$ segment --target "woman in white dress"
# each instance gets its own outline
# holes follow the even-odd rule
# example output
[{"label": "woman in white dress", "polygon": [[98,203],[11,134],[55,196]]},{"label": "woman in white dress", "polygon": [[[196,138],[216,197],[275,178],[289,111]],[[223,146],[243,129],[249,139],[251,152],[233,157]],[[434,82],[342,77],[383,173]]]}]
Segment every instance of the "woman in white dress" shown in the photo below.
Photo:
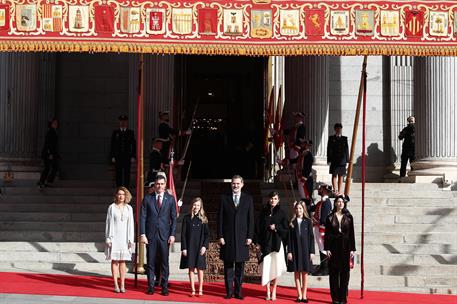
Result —
[{"label": "woman in white dress", "polygon": [[255,241],[257,249],[260,254],[259,260],[262,277],[262,286],[266,286],[266,300],[276,300],[276,291],[278,283],[278,278],[287,271],[285,256],[285,246],[288,234],[288,226],[286,214],[280,207],[279,202],[279,193],[274,191],[270,193],[268,202],[260,213],[257,220],[256,225]]},{"label": "woman in white dress", "polygon": [[[132,198],[131,194],[126,187],[119,187],[115,195],[113,203],[108,208],[105,231],[106,245],[105,255],[107,260],[111,260],[111,267],[114,284],[114,291],[117,293],[121,292],[125,294],[126,261],[131,260],[131,250],[134,245],[134,225],[133,210],[129,203]],[[118,277],[120,277],[120,288],[118,282]]]}]

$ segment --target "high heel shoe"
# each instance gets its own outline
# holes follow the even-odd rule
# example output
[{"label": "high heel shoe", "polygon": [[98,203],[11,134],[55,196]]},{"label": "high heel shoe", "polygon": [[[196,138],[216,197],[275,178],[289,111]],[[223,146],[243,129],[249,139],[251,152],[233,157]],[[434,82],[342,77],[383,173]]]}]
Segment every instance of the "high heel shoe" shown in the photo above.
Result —
[{"label": "high heel shoe", "polygon": [[203,294],[203,290],[199,290],[198,295],[200,297],[201,297],[205,294]]},{"label": "high heel shoe", "polygon": [[115,286],[114,289],[115,294],[116,293],[120,293],[120,290],[118,286]]},{"label": "high heel shoe", "polygon": [[190,297],[195,297],[195,291],[192,291],[190,295]]},{"label": "high heel shoe", "polygon": [[123,293],[127,292],[126,291],[125,286],[121,286],[120,288],[120,292]]},{"label": "high heel shoe", "polygon": [[271,300],[274,301],[276,301],[276,292],[272,292],[271,296]]},{"label": "high heel shoe", "polygon": [[271,299],[270,293],[267,292],[266,298],[265,299],[266,301],[270,301]]}]

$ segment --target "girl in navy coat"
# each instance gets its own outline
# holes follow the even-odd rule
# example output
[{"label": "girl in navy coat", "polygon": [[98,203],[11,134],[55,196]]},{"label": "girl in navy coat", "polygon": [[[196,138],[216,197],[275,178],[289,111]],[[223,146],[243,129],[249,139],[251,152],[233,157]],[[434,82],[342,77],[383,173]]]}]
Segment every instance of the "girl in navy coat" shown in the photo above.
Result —
[{"label": "girl in navy coat", "polygon": [[184,217],[182,226],[181,243],[181,248],[182,252],[180,266],[181,269],[189,269],[188,273],[192,291],[191,294],[192,297],[196,295],[194,284],[194,275],[196,268],[198,271],[199,291],[197,296],[203,296],[203,279],[204,271],[206,268],[206,253],[209,243],[209,237],[208,220],[205,214],[201,198],[197,197],[192,200],[192,207],[191,212]]},{"label": "girl in navy coat", "polygon": [[301,201],[295,204],[294,211],[294,216],[290,222],[288,242],[288,253],[287,257],[288,261],[288,272],[294,272],[295,283],[298,296],[296,302],[308,303],[307,296],[307,281],[308,273],[312,271],[312,264],[311,260],[315,250],[314,245],[314,237],[313,233],[312,222],[306,210],[305,204]]}]

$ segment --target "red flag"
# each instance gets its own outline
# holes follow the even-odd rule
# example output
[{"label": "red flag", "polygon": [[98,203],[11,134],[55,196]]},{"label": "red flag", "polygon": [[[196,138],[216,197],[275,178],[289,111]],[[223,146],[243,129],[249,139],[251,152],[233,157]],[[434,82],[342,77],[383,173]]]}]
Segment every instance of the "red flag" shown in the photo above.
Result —
[{"label": "red flag", "polygon": [[282,129],[282,112],[283,108],[282,97],[282,85],[279,90],[278,100],[277,105],[275,116],[274,124],[274,128],[275,132],[274,137],[275,149],[278,150],[281,146],[283,142]]},{"label": "red flag", "polygon": [[171,158],[169,166],[168,181],[168,192],[174,197],[176,206],[176,210],[178,217],[179,215],[179,209],[177,197],[175,188],[173,172],[174,164],[173,158],[172,160]]},{"label": "red flag", "polygon": [[264,142],[264,153],[265,157],[266,157],[269,151],[269,144],[270,132],[271,124],[274,123],[274,88],[273,86],[270,95],[268,106],[265,110],[266,110],[265,117],[265,122],[264,137],[265,135]]}]

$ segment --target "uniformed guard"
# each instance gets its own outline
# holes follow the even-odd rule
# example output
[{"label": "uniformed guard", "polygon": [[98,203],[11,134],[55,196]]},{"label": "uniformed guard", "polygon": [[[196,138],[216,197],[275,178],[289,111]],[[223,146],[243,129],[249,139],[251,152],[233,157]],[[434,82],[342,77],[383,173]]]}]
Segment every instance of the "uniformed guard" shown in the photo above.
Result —
[{"label": "uniformed guard", "polygon": [[313,171],[312,166],[314,162],[314,157],[310,149],[312,146],[312,140],[304,140],[300,143],[301,147],[301,151],[298,160],[296,170],[297,179],[300,198],[304,201],[308,198],[312,198],[314,182],[313,184]]},{"label": "uniformed guard", "polygon": [[130,170],[131,162],[135,160],[136,156],[136,143],[133,130],[128,129],[128,118],[125,114],[118,117],[120,128],[113,131],[111,141],[111,161],[115,164],[116,178],[116,186],[118,187],[123,186],[128,188],[130,184]]},{"label": "uniformed guard", "polygon": [[337,123],[334,125],[335,135],[329,136],[327,150],[327,162],[330,166],[329,172],[332,176],[332,185],[334,189],[337,193],[341,193],[342,189],[343,176],[346,176],[347,164],[349,161],[349,156],[348,139],[346,136],[342,136],[342,129],[343,127],[341,123]]},{"label": "uniformed guard", "polygon": [[402,149],[401,159],[400,178],[405,177],[406,175],[406,167],[409,159],[410,165],[415,159],[415,116],[411,116],[407,118],[408,125],[404,128],[402,130],[398,136],[399,140],[403,140]]},{"label": "uniformed guard", "polygon": [[162,171],[164,170],[164,166],[162,152],[161,152],[163,145],[163,141],[165,141],[161,138],[155,137],[157,138],[153,138],[152,143],[152,150],[149,156],[149,168],[147,180],[149,182],[154,182],[158,172]]},{"label": "uniformed guard", "polygon": [[325,223],[326,219],[332,210],[332,203],[329,197],[332,192],[332,186],[323,183],[319,186],[318,193],[321,197],[321,199],[313,208],[314,213],[312,217],[315,240],[318,245],[320,257],[320,264],[312,274],[312,275],[317,276],[325,276],[329,274],[328,262],[328,258],[324,250]]},{"label": "uniformed guard", "polygon": [[289,156],[290,164],[292,165],[296,164],[298,159],[300,148],[301,143],[305,140],[305,133],[304,118],[305,116],[303,112],[294,112],[293,115],[295,124],[289,135]]},{"label": "uniformed guard", "polygon": [[170,126],[169,117],[169,111],[162,111],[164,112],[159,112],[159,116],[160,122],[158,129],[159,134],[159,138],[163,138],[163,143],[161,151],[164,159],[164,164],[168,164],[169,160],[171,147],[173,146],[176,136],[188,135],[192,134],[190,130],[180,131]]}]

